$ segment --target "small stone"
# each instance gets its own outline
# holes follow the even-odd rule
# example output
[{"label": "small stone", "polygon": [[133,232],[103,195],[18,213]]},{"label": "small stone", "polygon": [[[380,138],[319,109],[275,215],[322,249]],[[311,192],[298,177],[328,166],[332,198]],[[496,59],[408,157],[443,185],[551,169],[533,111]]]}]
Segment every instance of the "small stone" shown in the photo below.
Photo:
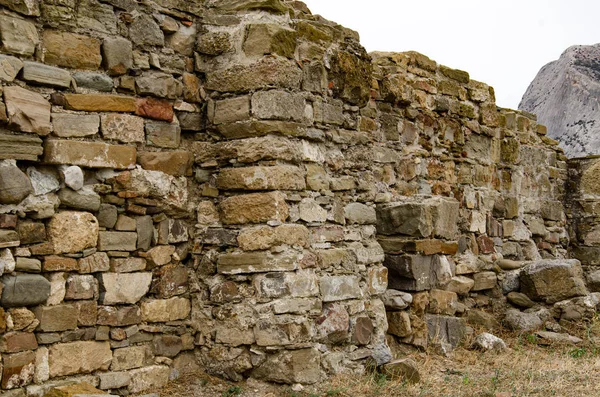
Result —
[{"label": "small stone", "polygon": [[101,204],[97,218],[100,226],[108,229],[112,229],[115,225],[118,218],[118,214],[117,207],[113,205],[109,204]]},{"label": "small stone", "polygon": [[0,163],[0,204],[15,204],[20,202],[31,193],[33,193],[33,188],[30,179],[15,164],[9,160]]},{"label": "small stone", "polygon": [[160,171],[166,174],[176,176],[186,176],[191,174],[191,166],[193,162],[193,157],[191,153],[186,151],[177,151],[175,152],[142,152],[138,153],[138,162],[145,170]]},{"label": "small stone", "polygon": [[105,38],[102,47],[104,66],[110,75],[121,75],[126,73],[133,65],[133,56],[132,45],[130,41],[120,37],[115,38]]},{"label": "small stone", "polygon": [[65,300],[97,299],[98,294],[98,282],[94,276],[90,275],[71,275],[66,282],[66,289]]},{"label": "small stone", "polygon": [[221,219],[224,224],[232,224],[261,223],[273,220],[284,222],[287,218],[289,214],[289,209],[285,201],[284,195],[279,192],[271,192],[269,193],[259,193],[236,196],[228,198],[221,203],[221,210],[222,212]]},{"label": "small stone", "polygon": [[107,254],[103,252],[97,252],[93,254],[83,258],[79,259],[78,264],[78,269],[79,273],[92,273],[105,272],[109,270],[109,258]]},{"label": "small stone", "polygon": [[525,313],[515,309],[510,309],[506,311],[504,321],[509,328],[513,330],[520,331],[532,331],[538,329],[542,327],[543,323],[538,314],[534,313]]},{"label": "small stone", "polygon": [[133,232],[118,232],[100,231],[98,237],[98,249],[101,251],[135,251],[137,248],[137,233]]},{"label": "small stone", "polygon": [[411,384],[415,384],[421,382],[421,376],[418,369],[417,363],[413,359],[409,358],[404,358],[395,360],[383,365],[382,369],[383,373],[389,376],[392,380],[395,379],[403,380]]},{"label": "small stone", "polygon": [[488,333],[480,333],[475,339],[473,343],[473,347],[479,349],[487,351],[494,350],[498,351],[502,351],[507,349],[505,342],[501,339],[492,334]]},{"label": "small stone", "polygon": [[495,288],[497,284],[497,275],[493,272],[480,272],[473,275],[474,280],[474,284],[471,291],[478,291]]},{"label": "small stone", "polygon": [[344,209],[344,215],[346,219],[349,224],[376,224],[376,213],[374,208],[361,203],[352,203],[347,205]]},{"label": "small stone", "polygon": [[160,28],[152,16],[145,14],[141,14],[129,25],[129,38],[137,45],[160,46],[164,46],[164,35]]},{"label": "small stone", "polygon": [[538,337],[537,343],[541,345],[550,345],[555,343],[560,344],[569,344],[574,345],[582,343],[583,341],[582,339],[565,333],[559,333],[547,331],[539,331],[534,334]]},{"label": "small stone", "polygon": [[104,273],[100,275],[100,279],[103,292],[100,295],[100,299],[103,304],[122,304],[127,303],[132,304],[137,302],[148,292],[152,278],[152,273],[146,272],[134,273]]},{"label": "small stone", "polygon": [[63,188],[58,192],[58,196],[61,202],[61,205],[75,209],[80,210],[95,212],[99,210],[101,203],[101,197],[90,187],[85,187],[77,191],[67,188]]},{"label": "small stone", "polygon": [[27,56],[33,56],[36,46],[39,42],[39,38],[37,30],[33,23],[22,18],[4,14],[5,15],[0,15],[0,36],[3,50],[10,53]]},{"label": "small stone", "polygon": [[183,85],[170,74],[154,72],[146,72],[136,78],[136,83],[137,93],[141,95],[149,95],[161,98],[175,99],[181,96],[183,92]]},{"label": "small stone", "polygon": [[169,299],[149,299],[142,302],[141,307],[143,321],[152,322],[165,322],[179,320],[187,318],[191,310],[191,305],[189,299],[177,297],[174,297]]},{"label": "small stone", "polygon": [[98,91],[107,92],[112,92],[113,86],[114,84],[112,78],[103,74],[98,73],[86,72],[77,72],[72,75],[75,80],[78,88],[83,88],[90,89]]},{"label": "small stone", "polygon": [[[84,184],[84,175],[82,169],[78,166],[65,166],[63,167],[59,167],[65,185],[72,189],[74,191],[78,191],[82,189]],[[96,208],[95,202],[93,208]],[[95,201],[95,199],[92,200]]]},{"label": "small stone", "polygon": [[300,202],[299,207],[299,213],[300,219],[306,222],[325,222],[327,219],[327,211],[323,208],[313,199],[305,198]]},{"label": "small stone", "polygon": [[147,145],[168,148],[178,148],[181,141],[180,137],[181,133],[180,127],[176,124],[172,123],[156,122],[149,122],[145,125]]},{"label": "small stone", "polygon": [[6,55],[0,54],[0,80],[8,82],[12,82],[16,77],[20,71],[23,67],[23,62],[19,59],[15,57]]},{"label": "small stone", "polygon": [[127,390],[132,393],[136,393],[150,389],[158,389],[164,386],[169,381],[169,377],[171,370],[168,366],[155,365],[136,369],[130,371],[131,378],[131,382]]},{"label": "small stone", "polygon": [[509,292],[507,296],[507,300],[511,303],[519,307],[524,308],[530,308],[536,305],[535,304],[535,303],[524,294],[523,293],[512,291],[514,292]]}]

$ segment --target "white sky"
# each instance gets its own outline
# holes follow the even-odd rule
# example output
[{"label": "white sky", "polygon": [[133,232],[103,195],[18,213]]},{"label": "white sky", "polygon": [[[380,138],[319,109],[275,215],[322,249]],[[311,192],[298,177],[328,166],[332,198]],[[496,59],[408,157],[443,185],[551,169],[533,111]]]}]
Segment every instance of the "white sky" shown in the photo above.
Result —
[{"label": "white sky", "polygon": [[577,44],[594,44],[600,41],[600,1],[595,0],[375,0],[302,0],[308,5],[312,12],[359,32],[363,46],[369,51],[402,51],[415,50],[442,64],[469,72],[472,78],[492,85],[495,89],[498,105],[516,109],[525,90],[543,65],[558,58],[567,47]]}]

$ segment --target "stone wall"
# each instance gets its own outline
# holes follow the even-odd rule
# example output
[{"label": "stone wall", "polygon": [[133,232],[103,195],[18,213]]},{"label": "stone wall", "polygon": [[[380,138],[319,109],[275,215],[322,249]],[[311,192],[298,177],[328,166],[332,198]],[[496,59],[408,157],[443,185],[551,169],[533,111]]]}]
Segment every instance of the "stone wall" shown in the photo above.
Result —
[{"label": "stone wall", "polygon": [[[146,1],[118,0],[0,0],[0,75],[3,101],[0,107],[0,266],[3,286],[0,321],[2,365],[1,386],[7,396],[41,396],[49,385],[82,380],[123,395],[159,385],[195,367],[235,381],[250,376],[281,383],[313,383],[341,371],[361,372],[371,360],[384,365],[400,354],[403,346],[452,348],[467,331],[465,323],[494,327],[507,308],[505,294],[519,290],[520,268],[528,261],[566,258],[569,239],[562,204],[567,168],[563,154],[530,114],[496,108],[493,90],[464,72],[444,67],[417,53],[365,53],[355,32],[311,14],[301,2],[273,0]],[[548,296],[528,287],[526,275],[524,291],[540,301]],[[576,272],[578,264],[569,262],[568,272]]]}]

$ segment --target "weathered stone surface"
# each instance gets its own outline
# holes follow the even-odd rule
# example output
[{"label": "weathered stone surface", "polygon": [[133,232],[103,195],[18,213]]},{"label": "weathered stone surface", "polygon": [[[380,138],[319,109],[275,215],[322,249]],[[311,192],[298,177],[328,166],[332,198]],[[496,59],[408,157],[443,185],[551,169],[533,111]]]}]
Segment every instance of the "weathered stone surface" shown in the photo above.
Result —
[{"label": "weathered stone surface", "polygon": [[80,252],[87,248],[91,248],[96,246],[98,239],[98,234],[99,228],[97,219],[91,213],[83,212],[66,211],[54,215],[48,224],[47,229],[48,238],[53,245],[55,254],[72,253]]},{"label": "weathered stone surface", "polygon": [[80,382],[82,383],[70,384],[56,387],[52,387],[43,397],[74,397],[78,396],[95,397],[99,397],[106,394],[103,391],[96,388],[89,383],[85,382]]},{"label": "weathered stone surface", "polygon": [[457,276],[452,278],[446,286],[446,290],[454,292],[460,295],[467,295],[473,288],[475,281],[469,277],[463,276]]},{"label": "weathered stone surface", "polygon": [[497,284],[497,275],[493,272],[482,272],[473,274],[474,284],[472,288],[473,291],[479,291],[489,289],[493,289]]},{"label": "weathered stone surface", "polygon": [[55,192],[60,189],[60,184],[57,178],[54,173],[45,171],[39,171],[33,167],[29,167],[27,170],[27,174],[29,177],[33,186],[35,196],[41,196],[45,195],[49,193]]},{"label": "weathered stone surface", "polygon": [[39,17],[40,15],[40,10],[39,3],[34,0],[0,0],[0,4],[14,11],[24,15],[30,16],[34,16]]},{"label": "weathered stone surface", "polygon": [[64,94],[65,109],[93,112],[136,112],[137,108],[136,99],[131,97],[118,95],[100,94],[68,94]]},{"label": "weathered stone surface", "polygon": [[4,276],[1,280],[4,285],[0,302],[3,307],[13,307],[34,306],[45,302],[50,295],[50,283],[44,277],[37,275],[18,275],[16,276]]},{"label": "weathered stone surface", "polygon": [[299,218],[306,222],[325,222],[327,219],[327,211],[318,204],[314,199],[309,198],[305,198],[301,200],[298,208],[299,210]]},{"label": "weathered stone surface", "polygon": [[97,325],[104,325],[116,327],[122,327],[141,323],[142,320],[141,315],[141,311],[139,307],[135,305],[131,306],[99,306],[97,314]]},{"label": "weathered stone surface", "polygon": [[161,100],[154,98],[149,97],[147,98],[138,98],[135,103],[136,107],[135,110],[135,114],[152,119],[156,120],[160,120],[170,122],[173,120],[174,115],[173,106],[167,101]]},{"label": "weathered stone surface", "polygon": [[320,380],[320,353],[314,349],[300,349],[302,350],[284,351],[268,356],[265,362],[257,368],[253,370],[252,375],[258,379],[262,379],[267,381],[290,384],[297,383],[311,384],[316,383]]},{"label": "weathered stone surface", "polygon": [[138,152],[138,162],[145,170],[160,171],[166,174],[176,176],[189,176],[191,172],[191,166],[193,161],[193,157],[191,153],[186,151],[177,151],[173,152]]},{"label": "weathered stone surface", "polygon": [[45,154],[44,161],[51,164],[70,164],[95,168],[110,168],[123,169],[132,168],[136,162],[136,148],[131,146],[124,146],[110,145],[98,142],[87,142],[50,139],[45,142]]},{"label": "weathered stone surface", "polygon": [[84,137],[94,135],[98,133],[100,119],[98,115],[86,115],[62,113],[52,113],[53,135],[64,138],[79,137]]},{"label": "weathered stone surface", "polygon": [[302,190],[306,188],[305,179],[305,175],[302,169],[298,167],[283,165],[270,167],[257,167],[229,168],[221,170],[217,177],[217,187],[226,190]]},{"label": "weathered stone surface", "polygon": [[507,300],[512,304],[525,309],[535,306],[535,303],[524,294],[519,292],[512,291],[507,294]]},{"label": "weathered stone surface", "polygon": [[180,126],[174,123],[154,122],[149,122],[145,124],[147,143],[148,145],[166,148],[178,148],[182,139],[180,137],[181,133]]},{"label": "weathered stone surface", "polygon": [[295,63],[285,59],[273,57],[274,58],[264,58],[248,66],[237,65],[230,68],[208,73],[207,76],[206,89],[224,92],[245,92],[270,87],[291,88],[289,89],[299,88],[302,77],[302,72]]},{"label": "weathered stone surface", "polygon": [[302,122],[305,118],[306,104],[303,96],[298,94],[293,94],[286,91],[273,90],[269,91],[261,91],[254,94],[251,101],[252,107],[252,112],[255,117],[262,119],[267,119]]},{"label": "weathered stone surface", "polygon": [[149,299],[142,302],[141,307],[143,321],[152,322],[165,322],[179,320],[187,318],[191,310],[191,305],[189,299],[178,297],[174,297],[169,299]]},{"label": "weathered stone surface", "polygon": [[37,273],[41,272],[41,261],[37,260],[37,259],[18,257],[16,260],[15,270],[21,272],[33,273]]},{"label": "weathered stone surface", "polygon": [[296,42],[297,34],[295,30],[275,24],[249,24],[246,28],[246,33],[245,40],[243,44],[243,50],[247,56],[260,56],[268,54],[274,54],[289,58],[293,58],[296,46]]},{"label": "weathered stone surface", "polygon": [[96,370],[107,370],[112,360],[112,353],[109,342],[82,341],[84,342],[61,343],[50,346],[49,351],[49,369],[51,377],[89,373]]},{"label": "weathered stone surface", "polygon": [[368,206],[364,204],[354,202],[356,203],[351,203],[344,207],[344,215],[348,223],[353,224],[355,223],[360,224],[376,224],[376,213],[375,208]]},{"label": "weathered stone surface", "polygon": [[4,97],[9,123],[21,131],[26,132],[32,132],[42,136],[50,134],[50,103],[44,99],[41,95],[17,86],[4,87]]},{"label": "weathered stone surface", "polygon": [[518,331],[532,331],[538,329],[542,327],[543,323],[537,313],[525,313],[515,309],[510,309],[506,311],[504,322],[510,329]]},{"label": "weathered stone surface", "polygon": [[117,273],[127,273],[131,272],[142,271],[146,269],[146,260],[143,258],[111,258],[110,263],[110,271]]},{"label": "weathered stone surface", "polygon": [[393,380],[397,379],[405,381],[411,384],[419,383],[421,380],[421,376],[417,364],[413,359],[409,358],[405,358],[392,361],[382,366],[382,372]]},{"label": "weathered stone surface", "polygon": [[300,259],[299,255],[293,252],[289,253],[273,254],[263,251],[264,252],[246,253],[239,253],[223,254],[219,256],[217,268],[219,273],[226,274],[256,273],[260,272],[283,271],[289,271],[294,270],[298,267],[298,263]]},{"label": "weathered stone surface", "polygon": [[[131,380],[131,375],[126,372],[109,372],[98,374],[99,380],[99,388],[103,390],[116,389],[126,387],[130,384]],[[114,363],[114,357],[113,360]]]},{"label": "weathered stone surface", "polygon": [[144,119],[137,116],[122,114],[105,114],[101,116],[101,128],[102,136],[106,139],[115,140],[126,143],[139,142],[144,142],[145,138],[144,125]]},{"label": "weathered stone surface", "polygon": [[326,342],[337,344],[344,341],[348,338],[350,323],[350,316],[342,304],[326,304],[320,317],[316,320],[317,324],[316,329],[319,337]]},{"label": "weathered stone surface", "polygon": [[450,346],[455,347],[461,342],[465,335],[466,330],[464,319],[455,317],[432,315],[426,315],[425,319],[427,323],[427,327],[430,341],[435,341],[443,343],[448,343]]},{"label": "weathered stone surface", "polygon": [[239,96],[239,97],[224,99],[225,100],[216,101],[215,105],[214,114],[211,121],[215,124],[223,124],[246,120],[250,117],[250,96]]},{"label": "weathered stone surface", "polygon": [[114,86],[113,79],[108,76],[104,74],[88,72],[77,72],[73,74],[73,78],[76,83],[78,88],[84,88],[98,91],[107,92],[111,92]]},{"label": "weathered stone surface", "polygon": [[16,57],[0,54],[0,80],[8,82],[12,82],[16,77],[24,65],[22,61]]},{"label": "weathered stone surface", "polygon": [[410,317],[407,311],[391,311],[387,313],[388,329],[388,333],[394,335],[404,338],[410,336],[412,332]]},{"label": "weathered stone surface", "polygon": [[133,346],[114,350],[112,363],[110,369],[113,371],[122,371],[141,367],[149,360],[149,352],[147,346]]},{"label": "weathered stone surface", "polygon": [[95,212],[99,210],[101,203],[101,197],[91,188],[87,187],[76,191],[66,187],[62,189],[58,192],[58,196],[61,202],[61,205],[75,209],[80,210]]},{"label": "weathered stone surface", "polygon": [[102,290],[100,297],[101,302],[106,305],[117,304],[132,304],[138,302],[149,290],[152,279],[152,273],[148,272],[137,272],[135,273],[104,273],[100,275],[100,279]]},{"label": "weathered stone surface", "polygon": [[169,377],[171,370],[168,366],[156,365],[152,366],[136,369],[130,371],[131,378],[131,382],[128,387],[128,389],[131,393],[135,393],[150,389],[157,389],[165,385],[169,381]]},{"label": "weathered stone surface", "polygon": [[129,36],[135,45],[160,46],[164,46],[164,35],[160,28],[152,16],[145,14],[140,14],[129,27]]},{"label": "weathered stone surface", "polygon": [[587,295],[587,290],[582,275],[582,269],[579,261],[575,260],[544,260],[531,263],[524,267],[520,275],[521,291],[534,300],[541,300],[549,303],[553,303],[573,297]]},{"label": "weathered stone surface", "polygon": [[32,192],[33,194],[33,188],[30,179],[18,168],[14,162],[10,161],[6,161],[1,163],[0,164],[0,203],[5,204],[14,204],[19,203]]},{"label": "weathered stone surface", "polygon": [[231,197],[223,201],[220,206],[221,214],[221,221],[226,224],[264,223],[271,220],[283,222],[286,220],[289,214],[289,209],[285,201],[284,195],[279,192],[271,192],[269,193],[258,193]]},{"label": "weathered stone surface", "polygon": [[69,88],[71,84],[71,76],[69,72],[63,69],[35,62],[25,61],[22,73],[21,74],[22,79],[30,83],[63,88]]},{"label": "weathered stone surface", "polygon": [[24,386],[32,382],[35,368],[35,354],[32,350],[3,356],[2,383],[1,382],[2,389],[12,389]]},{"label": "weathered stone surface", "polygon": [[325,276],[320,278],[319,282],[322,298],[324,302],[338,301],[343,300],[361,298],[362,296],[362,292],[359,286],[359,279],[354,276]]},{"label": "weathered stone surface", "polygon": [[67,278],[65,300],[95,299],[98,297],[98,281],[93,275],[73,275]]},{"label": "weathered stone surface", "polygon": [[91,37],[65,32],[50,30],[45,30],[43,36],[43,44],[45,52],[45,62],[55,65],[65,67],[76,69],[90,69],[95,70],[99,68],[102,60],[100,52],[100,40]]},{"label": "weathered stone surface", "polygon": [[501,339],[492,334],[484,332],[478,335],[475,339],[473,343],[473,347],[482,350],[489,351],[491,350],[502,351],[507,349],[505,342]]},{"label": "weathered stone surface", "polygon": [[237,238],[240,248],[246,251],[251,251],[264,249],[268,249],[276,245],[285,244],[292,246],[296,245],[305,246],[308,244],[309,232],[307,228],[301,225],[282,225],[277,227],[261,226],[245,229],[241,231]]},{"label": "weathered stone surface", "polygon": [[38,327],[39,330],[45,332],[52,332],[69,330],[77,328],[78,310],[74,305],[60,304],[62,305],[50,306],[40,306],[33,310],[40,323]]},{"label": "weathered stone surface", "polygon": [[183,85],[170,74],[153,72],[147,72],[136,78],[136,85],[137,93],[141,95],[149,95],[161,98],[175,99],[181,96],[183,91]]},{"label": "weathered stone surface", "polygon": [[72,271],[76,270],[78,266],[77,261],[73,258],[63,257],[61,256],[51,255],[44,257],[43,269],[45,272],[60,271]]},{"label": "weathered stone surface", "polygon": [[120,37],[115,38],[105,38],[102,45],[102,50],[104,66],[110,75],[121,75],[126,73],[133,65],[133,58],[132,45],[130,41]]},{"label": "weathered stone surface", "polygon": [[115,232],[103,231],[99,232],[98,239],[98,249],[102,251],[135,251],[137,247],[137,233],[131,232]]},{"label": "weathered stone surface", "polygon": [[79,273],[91,273],[104,272],[109,270],[109,258],[107,254],[103,252],[98,252],[89,256],[79,259],[78,264]]},{"label": "weathered stone surface", "polygon": [[4,14],[6,15],[0,15],[0,32],[2,47],[3,50],[9,53],[27,56],[33,56],[36,46],[39,42],[39,38],[36,27],[33,23],[22,18]]},{"label": "weathered stone surface", "polygon": [[33,161],[38,161],[38,156],[43,153],[42,141],[39,137],[28,134],[14,134],[0,133],[0,159],[9,159]]},{"label": "weathered stone surface", "polygon": [[157,266],[161,266],[166,264],[170,262],[172,256],[175,252],[175,247],[171,245],[160,245],[153,248],[147,252],[146,257],[150,264]]},{"label": "weathered stone surface", "polygon": [[22,351],[30,350],[34,350],[38,348],[38,344],[35,337],[34,333],[28,332],[6,332],[0,339],[0,351],[3,353],[14,353]]}]

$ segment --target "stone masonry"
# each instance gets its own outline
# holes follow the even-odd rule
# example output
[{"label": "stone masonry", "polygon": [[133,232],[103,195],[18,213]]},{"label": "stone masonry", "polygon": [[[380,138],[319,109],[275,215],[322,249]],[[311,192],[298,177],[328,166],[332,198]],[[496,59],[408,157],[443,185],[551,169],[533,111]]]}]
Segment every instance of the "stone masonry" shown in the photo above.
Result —
[{"label": "stone masonry", "polygon": [[[367,54],[355,32],[310,13],[302,2],[287,0],[68,0],[0,0],[0,395],[42,397],[51,387],[83,382],[123,396],[161,386],[187,371],[199,369],[235,381],[250,376],[278,383],[314,383],[340,372],[361,373],[371,362],[381,366],[402,355],[402,346],[452,348],[475,326],[494,330],[501,320],[513,328],[552,326],[560,320],[586,316],[599,302],[600,275],[583,273],[595,263],[600,240],[592,200],[583,199],[568,213],[578,226],[570,237],[564,208],[567,159],[531,114],[496,107],[493,88],[469,78],[468,73],[443,66],[416,52]],[[600,196],[595,178],[583,174],[581,192]]]}]

